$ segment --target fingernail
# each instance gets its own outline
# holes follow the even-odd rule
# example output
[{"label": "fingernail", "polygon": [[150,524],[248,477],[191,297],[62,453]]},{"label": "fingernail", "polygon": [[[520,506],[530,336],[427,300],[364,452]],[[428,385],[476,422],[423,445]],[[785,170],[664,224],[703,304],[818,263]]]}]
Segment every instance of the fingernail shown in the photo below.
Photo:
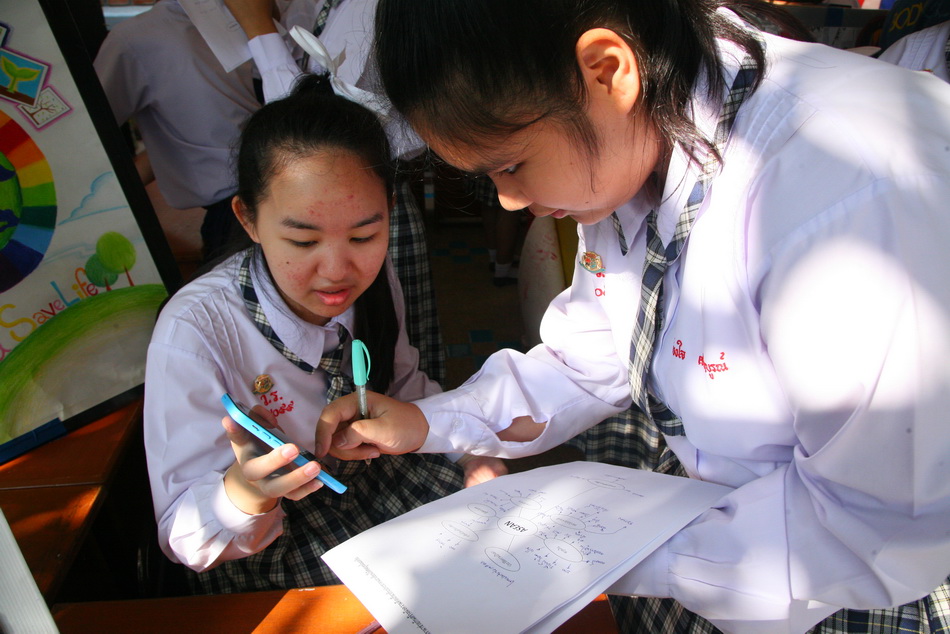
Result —
[{"label": "fingernail", "polygon": [[286,458],[292,458],[297,454],[297,450],[295,446],[291,444],[287,444],[281,448],[281,455]]},{"label": "fingernail", "polygon": [[304,474],[311,477],[316,476],[319,470],[318,466],[315,462],[311,462],[304,466]]}]

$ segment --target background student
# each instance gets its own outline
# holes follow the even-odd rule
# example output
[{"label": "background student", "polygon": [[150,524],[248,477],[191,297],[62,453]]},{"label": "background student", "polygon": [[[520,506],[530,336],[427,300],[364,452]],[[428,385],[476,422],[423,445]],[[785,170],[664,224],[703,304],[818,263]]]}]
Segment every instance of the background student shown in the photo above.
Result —
[{"label": "background student", "polygon": [[[408,344],[404,326],[403,298],[386,256],[394,177],[387,139],[376,117],[363,107],[330,93],[325,78],[308,77],[290,97],[267,105],[252,116],[243,131],[237,160],[238,190],[232,207],[253,244],[181,289],[161,311],[148,352],[144,417],[146,453],[161,547],[169,557],[200,573],[191,577],[201,592],[245,591],[340,583],[319,557],[323,552],[360,531],[463,487],[463,470],[442,455],[393,457],[340,464],[333,474],[350,488],[342,495],[325,490],[315,478],[321,466],[314,462],[282,473],[298,453],[293,444],[265,453],[249,434],[222,416],[221,394],[258,407],[268,425],[279,429],[299,447],[312,450],[315,421],[327,401],[352,389],[351,340],[364,340],[371,354],[371,387],[405,400],[438,393],[439,387],[418,369],[418,352]],[[470,484],[506,471],[498,459],[463,457]]]},{"label": "background student", "polygon": [[155,180],[163,197],[172,207],[183,210],[202,206],[205,210],[201,231],[204,260],[213,259],[239,229],[229,204],[236,188],[229,159],[244,120],[260,107],[253,85],[253,64],[248,62],[227,73],[177,0],[160,0],[147,11],[119,23],[108,33],[93,64],[119,126],[134,118],[146,150],[137,159],[137,166],[145,184]]},{"label": "background student", "polygon": [[950,408],[950,289],[945,280],[949,267],[950,85],[861,55],[777,37],[748,26],[723,2],[680,0],[659,3],[622,0],[381,0],[376,18],[376,60],[389,99],[438,155],[459,169],[491,175],[504,206],[557,217],[572,215],[580,224],[579,260],[572,286],[553,301],[540,326],[543,343],[526,354],[500,350],[461,388],[407,405],[371,394],[371,418],[346,426],[356,413],[350,397],[323,410],[317,447],[341,457],[453,449],[488,455],[517,456],[544,451],[631,404],[658,430],[685,474],[735,489],[633,569],[611,592],[649,598],[614,602],[623,631],[803,632],[819,623],[819,631],[927,632],[947,627],[950,556],[950,433],[944,413]]}]

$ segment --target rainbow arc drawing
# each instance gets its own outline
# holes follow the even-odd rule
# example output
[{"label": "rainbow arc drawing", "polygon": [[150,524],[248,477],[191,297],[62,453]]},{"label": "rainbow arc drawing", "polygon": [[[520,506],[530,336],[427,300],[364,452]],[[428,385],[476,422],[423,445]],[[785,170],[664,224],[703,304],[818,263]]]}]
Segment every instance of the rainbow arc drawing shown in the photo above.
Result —
[{"label": "rainbow arc drawing", "polygon": [[50,167],[42,152],[30,136],[18,123],[0,111],[0,293],[7,291],[28,276],[41,262],[52,238],[57,216],[56,192]]}]

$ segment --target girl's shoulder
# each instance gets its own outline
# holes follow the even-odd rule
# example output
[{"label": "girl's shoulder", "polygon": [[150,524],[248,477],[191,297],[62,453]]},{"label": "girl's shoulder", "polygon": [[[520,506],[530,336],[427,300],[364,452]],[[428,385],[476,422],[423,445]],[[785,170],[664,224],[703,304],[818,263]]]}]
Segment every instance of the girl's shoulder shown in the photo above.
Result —
[{"label": "girl's shoulder", "polygon": [[232,315],[237,307],[243,311],[243,302],[238,281],[241,259],[239,255],[226,260],[210,271],[189,282],[170,297],[162,308],[156,324],[157,332],[174,324],[190,323],[201,328],[212,327],[227,315]]}]

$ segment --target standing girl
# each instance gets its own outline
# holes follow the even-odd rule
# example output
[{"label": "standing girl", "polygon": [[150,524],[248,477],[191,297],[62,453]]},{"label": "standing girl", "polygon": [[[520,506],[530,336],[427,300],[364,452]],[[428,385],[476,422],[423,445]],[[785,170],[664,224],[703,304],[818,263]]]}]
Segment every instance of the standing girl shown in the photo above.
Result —
[{"label": "standing girl", "polygon": [[[253,244],[183,288],[163,307],[148,352],[145,405],[145,442],[160,545],[169,557],[198,572],[195,585],[204,592],[224,592],[295,587],[339,583],[319,555],[358,532],[463,487],[463,470],[441,455],[393,457],[341,464],[334,474],[350,488],[342,496],[320,487],[317,462],[286,471],[300,448],[313,449],[314,423],[324,405],[350,387],[350,341],[357,337],[367,345],[372,360],[371,387],[401,399],[420,398],[440,391],[417,367],[418,353],[406,341],[401,293],[387,261],[388,226],[394,178],[386,137],[376,117],[366,109],[331,93],[324,78],[310,76],[287,98],[267,105],[250,117],[242,134],[237,160],[239,190],[232,206]],[[258,404],[268,423],[295,442],[267,453],[245,432],[224,416],[220,398],[226,392],[242,402]]]},{"label": "standing girl", "polygon": [[769,35],[746,24],[725,0],[380,0],[376,21],[376,58],[388,97],[438,155],[462,170],[491,175],[505,207],[578,220],[580,241],[573,285],[553,301],[541,325],[542,344],[525,354],[499,351],[462,388],[405,405],[371,394],[371,419],[341,427],[354,416],[353,400],[344,397],[321,414],[317,456],[332,445],[337,456],[360,458],[365,452],[446,451],[515,456],[544,451],[631,404],[640,412],[640,425],[655,426],[688,475],[735,489],[638,565],[611,592],[678,601],[644,601],[617,619],[626,631],[802,632],[821,622],[820,631],[924,632],[947,628],[950,550],[950,287],[946,280],[950,265],[950,85],[849,52]]}]

